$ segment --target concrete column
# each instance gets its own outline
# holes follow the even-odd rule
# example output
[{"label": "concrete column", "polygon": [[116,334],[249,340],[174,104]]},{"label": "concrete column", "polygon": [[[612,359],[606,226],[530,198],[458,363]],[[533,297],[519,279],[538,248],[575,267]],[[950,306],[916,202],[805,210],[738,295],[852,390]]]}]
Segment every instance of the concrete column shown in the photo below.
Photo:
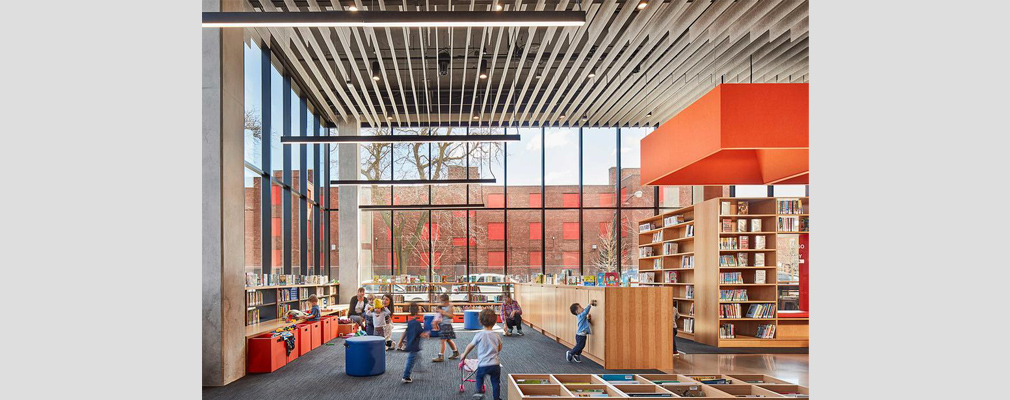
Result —
[{"label": "concrete column", "polygon": [[[339,275],[338,303],[346,303],[356,294],[356,290],[361,279],[360,266],[359,224],[361,219],[361,214],[358,208],[359,204],[359,186],[353,185],[340,185],[338,189],[339,197],[339,228]],[[359,179],[360,165],[359,144],[338,144],[338,179]],[[344,136],[354,136],[359,135],[360,123],[357,119],[337,123],[336,127],[337,135]]]},{"label": "concrete column", "polygon": [[[244,151],[244,98],[243,33],[242,29],[203,29],[202,68],[203,105],[202,150],[202,383],[206,386],[225,385],[245,375],[244,280]],[[203,0],[203,11],[241,11],[246,3],[236,0]]]},{"label": "concrete column", "polygon": [[709,199],[721,197],[728,197],[728,186],[693,186],[693,204],[697,204]]}]

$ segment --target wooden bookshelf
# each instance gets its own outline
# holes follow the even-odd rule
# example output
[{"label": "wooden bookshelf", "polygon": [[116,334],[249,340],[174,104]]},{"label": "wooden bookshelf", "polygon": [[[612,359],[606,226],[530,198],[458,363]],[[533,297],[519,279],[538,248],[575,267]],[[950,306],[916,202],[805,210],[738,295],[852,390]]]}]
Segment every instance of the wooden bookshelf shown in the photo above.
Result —
[{"label": "wooden bookshelf", "polygon": [[[693,340],[694,336],[693,329],[693,299],[688,298],[687,293],[693,290],[695,268],[685,268],[685,256],[694,258],[695,244],[695,224],[693,206],[671,211],[639,221],[639,239],[640,247],[651,247],[656,256],[639,257],[639,284],[643,286],[664,286],[672,288],[673,297],[671,301],[681,317],[674,321],[678,329],[678,336]],[[665,243],[676,243],[677,250],[670,253],[664,253]],[[643,224],[649,224],[653,229],[641,230]],[[658,231],[662,238],[654,238]]]},{"label": "wooden bookshelf", "polygon": [[[465,309],[493,308],[498,311],[496,307],[500,305],[502,295],[512,289],[514,283],[510,282],[384,282],[365,285],[366,293],[376,295],[389,293],[394,296],[393,312],[406,312],[406,307],[411,303],[408,299],[420,297],[422,299],[416,301],[420,307],[420,312],[431,312],[431,307],[441,304],[436,297],[442,294],[449,294],[451,305]],[[489,286],[497,288],[490,291],[481,291],[481,287]]]},{"label": "wooden bookshelf", "polygon": [[[264,286],[246,286],[244,289],[246,293],[246,325],[251,326],[279,322],[283,314],[282,308],[289,305],[292,309],[301,309],[299,302],[307,301],[309,296],[315,294],[319,299],[321,308],[335,306],[337,301],[337,289],[340,284],[334,283],[320,284],[278,285]],[[282,301],[282,291],[286,292],[295,288],[298,296]],[[258,296],[262,298],[262,302],[251,302],[251,296]],[[259,317],[257,321],[256,314]]]},{"label": "wooden bookshelf", "polygon": [[[779,235],[796,234],[796,229],[803,229],[800,234],[809,234],[809,197],[792,198],[718,198],[642,220],[640,224],[639,243],[661,249],[661,243],[654,241],[653,231],[663,231],[663,241],[677,239],[679,246],[677,255],[639,258],[640,284],[644,286],[666,285],[665,270],[655,259],[675,258],[677,262],[688,254],[694,255],[694,268],[690,271],[678,270],[678,277],[673,298],[681,316],[677,322],[679,336],[709,345],[723,347],[808,347],[808,318],[787,318],[779,314],[780,298],[779,286],[797,286],[796,282],[781,285],[778,281]],[[694,236],[688,239],[679,228],[667,229],[661,224],[668,216],[683,215],[686,221],[677,226],[694,226]],[[763,304],[771,305],[771,318],[747,318],[748,310]],[[720,317],[720,307],[739,305],[741,318]],[[746,298],[721,299],[721,290],[746,290]],[[781,201],[798,199],[801,207],[783,211],[779,206]],[[734,338],[722,337],[719,326],[732,323]],[[774,336],[770,338],[757,338],[759,329],[774,329]],[[684,332],[684,320],[695,319],[693,333]],[[764,248],[756,248],[758,236],[764,239]],[[654,224],[649,231],[640,231],[644,223]],[[747,213],[741,213],[740,202],[747,202]],[[693,296],[689,298],[686,290],[693,287]],[[754,265],[762,255],[764,265]],[[763,282],[756,282],[761,273],[765,274]],[[747,249],[741,246],[744,237],[747,241]],[[668,231],[682,234],[668,237]],[[781,227],[780,220],[792,222]],[[728,276],[725,282],[722,274],[738,274]],[[723,202],[728,203],[728,209],[723,209]],[[693,317],[688,311],[693,307]]]},{"label": "wooden bookshelf", "polygon": [[758,397],[782,398],[787,397],[809,397],[809,388],[791,383],[781,379],[766,375],[750,374],[610,374],[508,374],[505,383],[508,400],[522,400],[548,397],[564,399],[576,399],[589,397],[602,398],[624,398],[635,397],[664,398],[694,397],[711,398]]}]

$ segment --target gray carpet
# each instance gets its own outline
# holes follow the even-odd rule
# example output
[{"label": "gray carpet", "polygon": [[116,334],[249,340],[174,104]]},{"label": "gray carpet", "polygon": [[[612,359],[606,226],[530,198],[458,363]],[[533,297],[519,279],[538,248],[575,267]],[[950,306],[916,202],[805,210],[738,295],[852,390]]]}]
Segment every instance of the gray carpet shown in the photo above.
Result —
[{"label": "gray carpet", "polygon": [[[423,339],[421,357],[412,372],[413,384],[400,383],[407,353],[399,351],[386,352],[386,374],[370,377],[352,377],[344,374],[344,352],[343,339],[334,339],[331,346],[323,345],[272,373],[248,375],[226,386],[203,389],[203,399],[269,400],[312,399],[329,398],[348,399],[468,399],[473,393],[473,383],[467,383],[465,394],[459,394],[460,373],[457,367],[458,361],[447,360],[440,364],[429,361],[438,353],[439,342],[435,339]],[[502,399],[508,396],[504,385],[506,374],[531,373],[605,373],[601,366],[585,358],[583,363],[570,363],[565,360],[566,347],[527,327],[524,336],[505,337],[500,359],[502,364]],[[454,324],[457,335],[456,342],[462,351],[474,335],[474,331],[463,331],[461,324]],[[630,371],[608,370],[617,373],[659,373],[651,370]],[[392,338],[397,341],[402,333],[403,327],[398,326]],[[485,399],[491,399],[489,383]]]}]

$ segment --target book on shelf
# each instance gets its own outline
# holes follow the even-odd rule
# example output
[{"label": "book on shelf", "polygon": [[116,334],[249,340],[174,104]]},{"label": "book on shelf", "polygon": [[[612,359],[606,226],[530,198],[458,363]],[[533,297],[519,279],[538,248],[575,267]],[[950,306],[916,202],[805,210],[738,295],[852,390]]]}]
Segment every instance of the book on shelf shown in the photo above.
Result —
[{"label": "book on shelf", "polygon": [[590,274],[583,276],[583,285],[586,286],[595,286],[596,280],[596,276],[591,274]]},{"label": "book on shelf", "polygon": [[617,272],[608,272],[604,274],[604,278],[605,286],[620,286],[620,277]]},{"label": "book on shelf", "polygon": [[777,218],[778,222],[777,230],[781,232],[796,232],[800,231],[800,218],[792,216],[780,216]]},{"label": "book on shelf", "polygon": [[748,254],[746,253],[737,253],[737,262],[738,266],[748,266]]},{"label": "book on shelf", "polygon": [[734,250],[738,249],[738,241],[736,237],[720,237],[719,248],[721,250]]},{"label": "book on shelf", "polygon": [[765,266],[765,254],[763,253],[756,253],[754,259],[754,266]]},{"label": "book on shelf", "polygon": [[653,260],[653,269],[662,269],[663,267],[663,260],[662,258],[658,258]]},{"label": "book on shelf", "polygon": [[[735,328],[734,324],[728,323],[720,324],[720,339],[731,339],[735,338]],[[702,377],[696,377],[694,378],[704,383],[704,380],[701,381]]]},{"label": "book on shelf", "polygon": [[663,254],[665,255],[669,255],[678,253],[679,247],[678,243],[676,242],[666,242],[668,243],[663,243]]},{"label": "book on shelf", "polygon": [[650,257],[654,256],[654,249],[651,247],[645,246],[647,247],[639,247],[639,257],[641,258],[646,257]]},{"label": "book on shelf", "polygon": [[746,232],[747,230],[747,220],[742,218],[737,220],[737,231],[740,232]]},{"label": "book on shelf", "polygon": [[688,315],[690,316],[694,316],[694,302],[690,303]]},{"label": "book on shelf", "polygon": [[743,278],[741,272],[725,272],[720,274],[720,283],[727,284],[740,284],[744,283]]},{"label": "book on shelf", "polygon": [[719,266],[722,267],[737,267],[737,258],[733,255],[720,255]]},{"label": "book on shelf", "polygon": [[756,270],[755,272],[755,276],[754,283],[759,284],[763,284],[767,282],[765,282],[766,276],[766,271],[764,270]]},{"label": "book on shelf", "polygon": [[746,289],[724,289],[720,291],[720,301],[748,301],[748,295]]},{"label": "book on shelf", "polygon": [[663,241],[663,231],[657,231],[652,234],[652,237],[651,242],[654,243],[658,243]]},{"label": "book on shelf", "polygon": [[738,239],[738,248],[741,249],[749,249],[750,241],[748,236],[740,236]]},{"label": "book on shelf", "polygon": [[678,283],[678,276],[677,271],[664,271],[665,273],[665,282],[668,283]]},{"label": "book on shelf", "polygon": [[694,237],[694,225],[687,225],[685,228],[685,236],[683,237]]},{"label": "book on shelf", "polygon": [[776,199],[777,209],[777,214],[802,214],[802,204],[800,199],[796,198],[789,199]]},{"label": "book on shelf", "polygon": [[686,288],[686,298],[689,299],[693,299],[694,297],[694,285],[687,285]]},{"label": "book on shelf", "polygon": [[761,219],[760,219],[754,218],[756,219],[751,219],[750,222],[751,232],[761,232],[762,224]]},{"label": "book on shelf", "polygon": [[776,324],[763,324],[758,326],[755,337],[760,338],[765,338],[770,339],[775,337]]},{"label": "book on shelf", "polygon": [[652,230],[652,226],[651,223],[642,223],[639,228],[641,233],[642,232]]},{"label": "book on shelf", "polygon": [[731,213],[732,207],[731,202],[727,201],[723,201],[721,202],[720,213],[722,215],[730,215]]},{"label": "book on shelf", "polygon": [[684,215],[674,215],[672,216],[668,216],[663,219],[663,227],[667,227],[679,224],[685,222],[685,218]]},{"label": "book on shelf", "polygon": [[654,274],[651,272],[640,272],[639,275],[639,283],[653,283],[654,281]]},{"label": "book on shelf", "polygon": [[748,309],[746,316],[748,318],[775,318],[775,308],[774,304],[768,303],[762,303],[760,304],[751,304]]},{"label": "book on shelf", "polygon": [[741,200],[737,202],[737,214],[742,215],[747,215],[749,212],[749,203],[750,202]]},{"label": "book on shelf", "polygon": [[754,248],[757,249],[761,250],[765,249],[766,244],[766,240],[765,236],[761,235],[757,235],[756,237],[755,235],[755,244]]},{"label": "book on shelf", "polygon": [[803,217],[800,217],[799,226],[799,231],[802,232],[809,232],[809,217],[805,216],[801,216]]},{"label": "book on shelf", "polygon": [[246,291],[246,303],[250,306],[263,304],[263,292],[259,291]]},{"label": "book on shelf", "polygon": [[260,309],[254,309],[252,310],[246,310],[246,324],[249,325],[256,324],[260,322]]},{"label": "book on shelf", "polygon": [[741,318],[742,312],[741,304],[737,303],[733,304],[719,304],[719,318]]},{"label": "book on shelf", "polygon": [[682,257],[681,264],[681,268],[694,268],[694,256],[692,255],[687,255]]},{"label": "book on shelf", "polygon": [[735,232],[734,227],[735,229],[735,226],[732,219],[727,218],[722,220],[722,232]]},{"label": "book on shelf", "polygon": [[683,321],[683,331],[687,333],[694,333],[694,319],[692,318],[684,318]]}]

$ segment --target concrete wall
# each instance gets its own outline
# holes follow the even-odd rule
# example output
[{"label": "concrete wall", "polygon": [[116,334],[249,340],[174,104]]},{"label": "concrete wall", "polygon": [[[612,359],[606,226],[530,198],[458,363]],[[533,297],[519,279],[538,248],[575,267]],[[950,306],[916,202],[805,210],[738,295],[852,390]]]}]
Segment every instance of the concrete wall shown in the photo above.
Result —
[{"label": "concrete wall", "polygon": [[[338,303],[344,303],[349,302],[350,298],[356,294],[357,285],[361,278],[359,235],[360,212],[358,208],[359,204],[359,187],[354,185],[342,185],[338,187],[339,195],[339,209],[338,213],[339,233],[339,280]],[[338,144],[338,172],[339,178],[333,177],[335,179],[358,179],[360,164],[358,144]],[[359,136],[360,126],[359,120],[340,122],[336,127],[337,134],[341,136]]]}]

